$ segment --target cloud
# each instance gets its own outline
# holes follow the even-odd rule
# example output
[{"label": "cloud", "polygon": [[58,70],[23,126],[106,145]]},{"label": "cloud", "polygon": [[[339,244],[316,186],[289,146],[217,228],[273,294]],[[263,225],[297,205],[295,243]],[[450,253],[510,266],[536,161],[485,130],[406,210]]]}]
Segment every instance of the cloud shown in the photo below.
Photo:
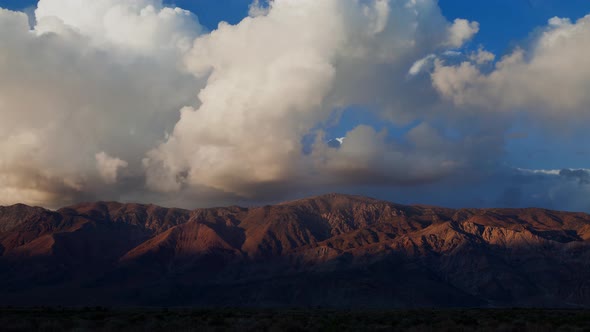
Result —
[{"label": "cloud", "polygon": [[533,174],[552,175],[558,175],[560,174],[560,170],[552,169],[546,170],[548,169],[527,169],[517,168],[516,170],[525,174]]},{"label": "cloud", "polygon": [[[447,22],[435,0],[281,0],[252,2],[249,15],[236,25],[224,23],[209,33],[200,25],[196,14],[152,0],[40,0],[32,21],[24,13],[0,10],[0,50],[0,205],[21,202],[54,207],[82,200],[104,199],[149,202],[187,207],[262,202],[325,191],[350,190],[424,190],[439,186],[449,189],[468,179],[485,178],[499,170],[511,117],[487,111],[474,118],[470,110],[496,104],[506,109],[517,107],[548,109],[553,104],[578,113],[586,97],[576,90],[586,74],[583,60],[574,51],[583,51],[586,25],[553,18],[531,51],[518,50],[491,66],[496,57],[482,48],[473,53],[461,48],[479,31],[479,23],[460,19]],[[560,170],[558,178],[570,188],[585,186],[584,173]],[[542,79],[547,77],[578,82],[562,84],[573,91],[548,91]],[[501,188],[493,200],[503,192],[526,203],[529,192],[522,188]],[[353,125],[340,119],[352,108],[363,114]],[[559,54],[557,49],[565,50],[555,69],[546,60]],[[554,174],[502,172],[525,177],[556,175]],[[519,74],[537,80],[527,87]],[[327,134],[338,126],[338,136]],[[339,137],[336,144],[326,137]],[[378,126],[366,119],[377,118]]]},{"label": "cloud", "polygon": [[479,31],[479,22],[471,22],[467,20],[463,19],[455,19],[452,25],[448,28],[449,34],[446,44],[453,47],[460,47],[467,41],[471,40]]},{"label": "cloud", "polygon": [[267,1],[265,4],[265,1],[261,2],[260,0],[254,0],[249,6],[249,10],[248,14],[252,17],[263,16],[269,13],[269,5]]},{"label": "cloud", "polygon": [[[522,199],[519,205],[524,206],[532,206],[575,211],[581,211],[590,212],[590,203],[587,198],[590,193],[590,170],[586,169],[564,169],[542,170],[516,169],[511,181],[511,186],[518,188],[521,192]],[[507,204],[511,204],[508,200]]]},{"label": "cloud", "polygon": [[589,185],[590,183],[590,170],[584,169],[562,169],[559,173],[560,176],[578,181],[579,184],[584,185]]},{"label": "cloud", "polygon": [[492,52],[487,51],[480,47],[477,52],[473,52],[473,53],[469,55],[469,59],[473,62],[478,65],[482,65],[491,62],[495,60],[495,56]]},{"label": "cloud", "polygon": [[[31,31],[27,16],[22,13],[0,9],[0,113],[0,125],[0,187],[5,188],[0,196],[0,204],[14,203],[16,198],[21,202],[54,207],[80,199],[89,199],[108,190],[111,199],[120,199],[132,188],[118,188],[117,192],[108,189],[96,167],[95,154],[108,151],[129,162],[129,176],[142,177],[141,160],[147,151],[161,140],[165,131],[170,130],[178,119],[178,111],[183,105],[196,103],[195,91],[201,84],[181,67],[182,51],[172,44],[157,48],[138,49],[137,44],[107,40],[108,34],[80,24],[91,25],[109,21],[103,17],[108,11],[87,11],[92,6],[106,6],[109,2],[99,1],[88,3],[88,9],[77,1],[63,2],[64,9],[61,17],[57,15],[59,1],[41,0],[37,12],[39,25]],[[141,29],[147,22],[141,19],[139,1],[110,1],[110,3],[128,14],[118,22],[129,28],[137,24],[136,33],[126,36],[144,45],[156,45],[162,41],[162,36],[151,33],[161,28]],[[174,17],[148,15],[151,28],[161,23],[166,32],[174,25],[180,29],[175,35],[193,36],[201,30],[182,30],[186,17],[181,15],[179,24],[173,24]],[[89,21],[68,21],[77,15],[81,17],[96,16]],[[131,15],[130,9],[136,10],[136,16]]]},{"label": "cloud", "polygon": [[437,61],[432,77],[433,84],[443,97],[462,107],[473,107],[503,111],[524,110],[552,120],[561,118],[570,120],[577,116],[587,116],[587,106],[590,101],[588,93],[590,70],[586,56],[590,43],[590,16],[586,16],[573,23],[568,19],[554,18],[549,20],[548,25],[538,33],[531,47],[526,49],[518,48],[501,59],[490,72],[480,71],[479,64],[492,58],[490,54],[481,52],[468,61],[455,65],[447,65],[442,61]]},{"label": "cloud", "polygon": [[[448,38],[452,38],[454,46],[459,46],[475,32],[475,24],[469,24],[470,34],[462,30],[462,20],[451,25],[444,19],[434,1],[363,1],[339,0],[311,1],[278,0],[271,3],[265,15],[246,18],[236,26],[224,24],[210,34],[197,38],[184,62],[197,78],[207,78],[207,86],[199,92],[200,106],[183,108],[180,119],[167,141],[149,152],[144,161],[148,186],[155,191],[176,192],[195,186],[203,186],[248,197],[257,197],[261,185],[288,192],[293,186],[317,184],[317,176],[333,178],[335,173],[346,173],[337,182],[346,182],[353,178],[366,180],[387,179],[386,183],[394,184],[434,180],[446,174],[453,163],[440,156],[430,158],[429,154],[399,147],[387,140],[384,134],[362,125],[350,131],[340,149],[330,149],[320,139],[309,154],[302,153],[302,139],[308,134],[321,138],[321,128],[337,109],[354,104],[375,106],[384,118],[404,113],[408,119],[416,119],[413,106],[427,98],[417,98],[402,87],[408,69],[418,55],[444,49]],[[411,168],[412,161],[424,167]],[[416,82],[428,88],[428,81]],[[305,17],[305,24],[301,24],[301,17]]]},{"label": "cloud", "polygon": [[161,0],[137,0],[133,1],[103,0],[86,1],[72,0],[41,0],[35,12],[37,24],[35,29],[38,34],[59,31],[64,28],[71,28],[77,33],[89,38],[91,43],[97,46],[109,48],[114,46],[152,56],[167,49],[176,49],[185,50],[190,47],[192,41],[202,30],[197,18],[190,12],[180,8],[164,7]]},{"label": "cloud", "polygon": [[116,158],[110,156],[104,152],[100,152],[95,155],[95,157],[99,174],[105,183],[109,184],[113,184],[117,182],[118,173],[120,168],[124,168],[128,167],[128,163],[126,161]]},{"label": "cloud", "polygon": [[375,188],[352,188],[349,192],[363,194],[380,197],[404,204],[425,204],[459,208],[469,207],[480,208],[525,208],[534,207],[581,212],[590,212],[590,203],[587,198],[590,193],[590,185],[560,174],[578,170],[563,169],[549,170],[521,169],[504,166],[500,166],[485,172],[458,175],[453,174],[439,182],[427,183],[417,186],[397,188],[384,188],[380,190]]},{"label": "cloud", "polygon": [[413,76],[418,74],[424,71],[427,71],[429,67],[432,67],[435,59],[437,57],[433,54],[431,54],[421,59],[416,61],[410,68],[408,72],[408,74]]},{"label": "cloud", "polygon": [[[448,148],[442,146],[444,141],[434,130],[426,125],[418,126],[408,133],[409,146],[404,146],[387,141],[387,135],[386,131],[378,132],[370,126],[361,125],[348,132],[338,149],[330,148],[328,144],[319,139],[313,152],[318,168],[326,171],[324,179],[335,183],[344,184],[349,183],[365,184],[372,183],[408,185],[432,182],[451,173],[461,166],[461,161],[454,158]],[[437,153],[436,148],[441,148],[445,152]],[[436,147],[432,144],[441,144]]]}]

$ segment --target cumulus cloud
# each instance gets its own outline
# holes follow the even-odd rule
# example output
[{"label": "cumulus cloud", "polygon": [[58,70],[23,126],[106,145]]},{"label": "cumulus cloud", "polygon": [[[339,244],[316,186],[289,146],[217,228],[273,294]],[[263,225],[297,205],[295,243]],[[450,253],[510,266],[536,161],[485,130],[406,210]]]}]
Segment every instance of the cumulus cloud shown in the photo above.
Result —
[{"label": "cumulus cloud", "polygon": [[590,75],[590,67],[586,58],[590,43],[590,16],[586,16],[573,23],[568,19],[552,18],[535,39],[531,47],[526,49],[518,48],[498,61],[491,72],[482,71],[478,65],[493,58],[490,54],[480,52],[470,60],[457,65],[447,65],[442,61],[436,62],[436,67],[432,75],[433,84],[443,96],[459,106],[499,110],[528,110],[553,118],[564,118],[565,114],[584,116],[588,114],[587,106],[590,101],[588,91],[588,82]]},{"label": "cumulus cloud", "polygon": [[449,34],[446,43],[447,44],[453,47],[460,47],[467,41],[473,38],[479,31],[479,22],[471,22],[467,20],[463,19],[455,19],[452,25],[448,28]]},{"label": "cumulus cloud", "polygon": [[176,49],[185,50],[190,47],[192,41],[202,30],[197,18],[190,12],[180,8],[164,7],[161,0],[137,0],[133,1],[103,0],[88,1],[70,0],[44,0],[39,2],[35,12],[37,25],[35,30],[38,34],[60,31],[69,28],[82,35],[88,37],[93,44],[108,48],[114,46],[152,56],[157,52],[161,52],[166,49]]},{"label": "cumulus cloud", "polygon": [[[107,40],[108,34],[97,26],[98,22],[107,22],[108,10],[90,11],[78,1],[41,0],[37,12],[38,24],[31,32],[28,17],[23,13],[0,9],[0,116],[1,165],[0,187],[6,188],[0,198],[0,204],[14,203],[16,196],[19,201],[54,207],[74,200],[88,198],[106,189],[95,164],[95,155],[102,151],[109,151],[129,162],[131,176],[143,176],[140,168],[142,156],[162,138],[164,132],[171,129],[178,118],[178,108],[196,102],[195,90],[200,86],[198,80],[184,71],[181,63],[182,50],[171,44],[158,48],[137,50],[137,44]],[[92,8],[111,5],[127,12],[126,25],[129,29],[137,23],[134,33],[124,36],[144,45],[156,45],[163,41],[162,36],[152,33],[158,29],[144,29],[141,13],[146,7],[160,8],[158,1],[100,1],[84,3]],[[148,26],[152,27],[161,23],[165,31],[174,26],[180,29],[176,35],[195,36],[200,30],[184,30],[185,23],[173,24],[174,18],[165,15],[150,17]],[[75,21],[77,15],[89,20]],[[177,19],[183,22],[187,18],[183,15]],[[56,9],[63,4],[63,13]],[[131,15],[131,9],[135,10],[136,16]],[[111,199],[122,197],[116,194]]]},{"label": "cumulus cloud", "polygon": [[469,60],[479,65],[482,65],[491,62],[495,60],[495,55],[492,53],[480,47],[477,51],[469,55]]},{"label": "cumulus cloud", "polygon": [[[197,16],[185,10],[164,5],[161,0],[39,0],[32,28],[27,14],[0,9],[0,189],[0,205],[21,202],[55,207],[76,201],[98,199],[131,200],[189,207],[274,200],[293,195],[372,185],[385,188],[437,185],[466,174],[474,177],[495,168],[503,151],[507,118],[486,114],[474,119],[441,101],[440,95],[457,105],[480,106],[513,91],[503,85],[519,72],[538,78],[559,73],[539,59],[551,56],[554,49],[579,45],[586,26],[564,20],[552,20],[530,57],[522,50],[500,60],[491,74],[482,70],[496,58],[482,48],[472,53],[461,48],[479,31],[479,23],[460,19],[447,22],[435,0],[292,0],[252,1],[249,15],[236,25],[222,23],[210,33],[200,26]],[[360,120],[333,142],[326,137],[352,105],[382,122],[382,129]],[[543,82],[536,82],[520,100],[507,96],[503,106],[544,104]],[[579,79],[584,75],[574,72],[565,61],[557,65],[572,72],[558,74]],[[445,58],[466,59],[457,66],[445,63]],[[561,178],[577,177],[582,184],[581,174],[565,172]],[[565,54],[568,61],[573,59],[573,51]],[[405,128],[400,134],[393,128]]]},{"label": "cumulus cloud", "polygon": [[[215,31],[196,40],[192,50],[186,57],[186,64],[196,77],[207,77],[207,85],[199,94],[200,106],[183,108],[180,120],[166,142],[149,152],[144,162],[150,188],[168,192],[198,185],[246,196],[257,195],[260,184],[289,190],[294,179],[300,184],[319,174],[347,173],[347,177],[388,179],[387,183],[418,182],[443,176],[452,162],[430,158],[428,154],[403,150],[369,127],[360,126],[348,133],[341,149],[327,149],[321,140],[308,155],[302,154],[302,139],[329,118],[335,109],[352,104],[377,103],[384,116],[409,111],[398,104],[405,98],[411,103],[404,91],[396,91],[394,81],[404,81],[405,74],[418,54],[439,49],[452,37],[454,46],[460,46],[468,37],[461,34],[461,21],[445,32],[448,24],[433,1],[395,1],[307,0],[299,1],[281,0],[272,2],[265,15],[246,18],[236,26],[224,24]],[[414,168],[409,166],[413,161],[425,167]],[[305,17],[305,24],[301,24],[301,17]]]},{"label": "cumulus cloud", "polygon": [[109,184],[113,184],[117,182],[118,173],[120,168],[124,168],[128,167],[128,163],[125,161],[118,158],[112,157],[104,152],[100,152],[95,155],[96,163],[99,174],[105,183]]},{"label": "cumulus cloud", "polygon": [[262,16],[268,14],[269,10],[269,6],[267,1],[254,0],[250,5],[248,14],[252,17]]},{"label": "cumulus cloud", "polygon": [[409,75],[416,75],[429,69],[427,68],[432,66],[436,57],[434,54],[430,54],[425,57],[421,59],[416,61],[410,68],[408,72]]},{"label": "cumulus cloud", "polygon": [[[408,142],[407,146],[386,140],[388,134],[384,131],[378,132],[370,126],[361,125],[348,132],[344,140],[342,140],[338,149],[334,149],[322,140],[317,141],[313,154],[317,168],[325,171],[323,180],[338,183],[373,184],[379,183],[384,184],[412,185],[432,182],[452,173],[462,166],[461,156],[454,154],[437,132],[427,125],[423,124],[412,129],[406,136]],[[342,179],[347,179],[344,183]]]},{"label": "cumulus cloud", "polygon": [[[41,0],[35,12],[36,25],[31,32],[25,14],[2,10],[0,17],[2,49],[8,50],[0,56],[0,110],[5,120],[0,124],[3,141],[2,184],[12,192],[1,196],[0,203],[12,202],[13,198],[53,207],[73,200],[100,198],[167,202],[169,197],[196,204],[214,196],[216,201],[256,200],[285,195],[297,188],[311,192],[319,187],[369,183],[391,185],[433,182],[472,165],[477,156],[474,146],[494,149],[498,142],[478,141],[466,133],[464,146],[458,149],[444,132],[428,125],[428,114],[436,108],[436,92],[425,78],[406,80],[408,70],[420,57],[460,46],[476,33],[477,23],[459,20],[452,23],[443,18],[436,1],[277,0],[268,3],[252,2],[250,15],[237,25],[221,24],[218,29],[204,35],[195,15],[179,8],[166,7],[158,0],[102,0],[89,3],[67,0]],[[362,105],[385,122],[422,123],[399,140],[362,123],[348,132],[336,150],[326,142],[324,133],[331,125],[330,120],[349,105]],[[306,153],[303,139],[312,136],[314,142]]]}]

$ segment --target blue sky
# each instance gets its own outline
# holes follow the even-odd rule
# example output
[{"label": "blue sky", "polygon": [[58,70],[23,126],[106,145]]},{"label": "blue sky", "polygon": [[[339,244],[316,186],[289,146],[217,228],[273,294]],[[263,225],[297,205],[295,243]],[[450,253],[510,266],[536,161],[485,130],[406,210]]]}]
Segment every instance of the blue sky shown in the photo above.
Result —
[{"label": "blue sky", "polygon": [[[535,205],[561,209],[590,210],[590,204],[578,194],[589,192],[590,185],[583,176],[574,181],[567,169],[586,169],[590,175],[590,142],[583,124],[587,110],[574,110],[570,114],[558,107],[549,112],[543,109],[551,100],[528,100],[523,104],[510,105],[502,111],[480,113],[479,105],[468,105],[471,113],[464,113],[461,103],[453,104],[450,97],[435,89],[433,72],[434,59],[430,69],[414,77],[405,74],[406,68],[383,68],[390,76],[401,75],[396,79],[374,73],[376,92],[368,96],[410,109],[387,119],[387,112],[372,109],[367,99],[345,105],[337,117],[334,113],[328,118],[338,121],[317,123],[301,140],[305,154],[311,154],[316,135],[321,129],[329,140],[346,136],[363,124],[378,132],[387,131],[386,141],[407,154],[403,158],[426,164],[423,153],[434,156],[442,150],[449,158],[463,161],[470,165],[465,174],[449,176],[438,182],[422,185],[423,179],[415,180],[395,179],[404,186],[382,186],[374,178],[365,184],[336,186],[336,190],[371,195],[406,203],[422,203],[455,206],[522,206]],[[494,62],[481,66],[482,73],[499,72],[493,65],[520,47],[526,51],[526,56],[535,56],[534,44],[548,28],[548,20],[554,17],[567,18],[574,22],[590,13],[590,0],[501,0],[485,1],[463,0],[439,0],[438,5],[449,26],[457,18],[478,22],[480,31],[455,48],[440,49],[424,47],[414,56],[402,65],[407,66],[424,56],[443,61],[447,69],[454,70],[474,52],[482,48],[496,55]],[[181,7],[194,13],[207,30],[214,31],[222,20],[235,25],[248,15],[250,0],[164,0],[165,4]],[[194,105],[194,91],[204,83],[190,82],[194,86],[183,86],[190,97],[166,104],[174,115],[181,106]],[[0,0],[0,8],[30,11],[37,2],[29,0]],[[127,154],[136,159],[136,163],[130,162],[129,167],[141,168],[141,154],[131,153],[113,143],[111,149],[121,155]],[[559,73],[549,71],[542,79],[553,81],[556,86],[565,85],[570,76],[559,77]],[[146,201],[152,197],[132,191],[112,199]],[[118,168],[127,168],[127,162],[104,154],[106,166]],[[417,133],[441,141],[420,146],[410,138]],[[110,199],[117,190],[101,188],[98,197]],[[177,117],[166,120],[166,140],[178,118]],[[298,189],[301,194],[322,193],[323,187],[309,189]],[[191,80],[183,76],[169,76],[171,84]],[[501,108],[502,100],[493,95],[487,96]],[[439,38],[436,31],[429,31],[424,38]],[[177,180],[187,176],[188,171],[180,170],[176,175]],[[443,50],[461,52],[454,57],[444,55]],[[128,171],[129,182],[142,182]],[[388,101],[389,88],[399,94]],[[267,201],[272,194],[253,200],[257,202]],[[273,192],[267,188],[254,186],[256,190]],[[227,61],[243,64],[233,57]],[[230,198],[216,202],[235,202]],[[151,86],[144,90],[154,91],[158,89]],[[137,61],[138,68],[146,64]],[[526,62],[520,68],[526,72]],[[89,72],[89,82],[95,73]],[[414,153],[413,148],[425,150]],[[387,167],[397,169],[395,163]],[[147,75],[148,80],[158,76]],[[170,199],[170,205],[179,205]],[[492,94],[500,88],[494,86]],[[426,112],[420,108],[432,108]],[[444,194],[453,191],[453,196]],[[483,94],[487,86],[482,85]],[[153,140],[160,142],[162,137]]]}]

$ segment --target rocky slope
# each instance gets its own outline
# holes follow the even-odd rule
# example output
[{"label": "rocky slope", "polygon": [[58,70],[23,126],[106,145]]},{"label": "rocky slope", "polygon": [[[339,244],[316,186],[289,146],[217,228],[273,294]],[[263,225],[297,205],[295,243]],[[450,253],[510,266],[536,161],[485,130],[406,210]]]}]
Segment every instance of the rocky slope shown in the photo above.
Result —
[{"label": "rocky slope", "polygon": [[235,207],[193,210],[169,209],[148,205],[99,202],[72,206],[55,211],[21,205],[0,208],[0,305],[99,305],[212,306],[434,307],[475,307],[520,306],[590,307],[590,216],[582,213],[568,213],[537,209],[448,209],[424,206],[405,206],[363,197],[331,194],[276,205],[251,208]]}]

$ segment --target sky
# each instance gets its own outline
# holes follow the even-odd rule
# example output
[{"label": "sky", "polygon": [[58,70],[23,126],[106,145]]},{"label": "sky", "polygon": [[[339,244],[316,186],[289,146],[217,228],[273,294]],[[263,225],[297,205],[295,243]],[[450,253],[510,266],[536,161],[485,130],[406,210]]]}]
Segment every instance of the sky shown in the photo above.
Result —
[{"label": "sky", "polygon": [[454,207],[531,207],[590,212],[590,147],[586,128],[590,115],[590,64],[587,60],[590,39],[590,2],[583,0],[505,0],[483,1],[447,0],[276,0],[272,2],[240,0],[94,0],[52,0],[30,1],[0,0],[0,61],[0,205],[19,203],[56,208],[82,201],[105,200],[151,203],[189,208],[235,204],[257,205],[331,192],[366,195],[407,204],[427,204]]}]

